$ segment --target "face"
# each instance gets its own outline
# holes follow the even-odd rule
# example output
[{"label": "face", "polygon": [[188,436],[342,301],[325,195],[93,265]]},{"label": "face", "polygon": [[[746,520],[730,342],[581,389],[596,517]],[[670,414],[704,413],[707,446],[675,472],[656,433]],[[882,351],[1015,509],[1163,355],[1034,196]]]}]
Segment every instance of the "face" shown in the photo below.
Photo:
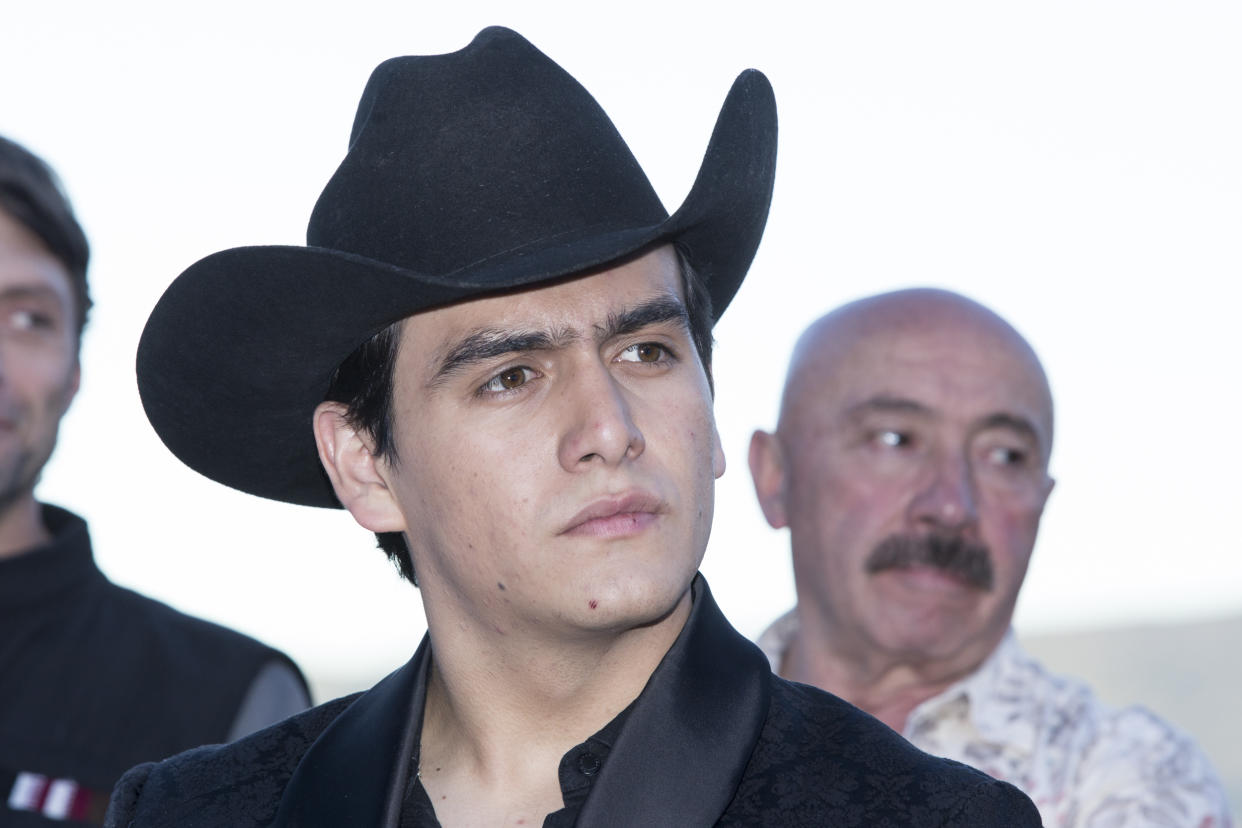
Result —
[{"label": "face", "polygon": [[1007,629],[1052,482],[1046,471],[1052,435],[1051,402],[1045,378],[1028,346],[976,306],[960,307],[951,302],[910,315],[884,312],[883,307],[826,323],[804,343],[788,387],[778,438],[758,434],[751,449],[759,496],[771,523],[790,526],[799,603],[824,625],[827,637],[843,648],[884,653],[902,661],[955,663],[967,670],[988,655]]},{"label": "face", "polygon": [[69,276],[62,264],[25,228],[0,211],[0,511],[5,511],[20,499],[33,496],[33,487],[55,444],[59,422],[76,391],[79,378],[74,308]]},{"label": "face", "polygon": [[545,287],[471,301],[415,315],[404,323],[394,378],[394,426],[396,459],[379,467],[401,516],[398,529],[406,533],[428,613],[448,611],[461,623],[485,624],[495,632],[611,630],[649,623],[666,615],[682,601],[705,550],[712,517],[714,481],[725,469],[707,381],[687,329],[679,270],[671,248],[662,248],[608,271]]}]

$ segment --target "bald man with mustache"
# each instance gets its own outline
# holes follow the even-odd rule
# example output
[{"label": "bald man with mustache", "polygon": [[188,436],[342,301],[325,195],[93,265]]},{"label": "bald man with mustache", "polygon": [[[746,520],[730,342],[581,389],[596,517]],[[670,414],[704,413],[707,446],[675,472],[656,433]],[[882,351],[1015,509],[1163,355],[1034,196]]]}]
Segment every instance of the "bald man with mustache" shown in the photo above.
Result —
[{"label": "bald man with mustache", "polygon": [[1231,825],[1224,793],[1210,764],[1189,738],[1142,708],[1109,709],[1082,683],[1051,674],[1022,651],[1009,627],[1053,481],[1048,469],[1055,421],[1049,383],[1035,351],[1007,321],[967,297],[941,290],[912,289],[865,298],[831,312],[811,325],[794,348],[776,433],[755,432],[748,457],[759,504],[772,527],[789,529],[798,605],[769,628],[759,642],[778,674],[826,689],[865,709],[929,753],[963,761],[1022,788],[1035,802],[1046,826]]}]

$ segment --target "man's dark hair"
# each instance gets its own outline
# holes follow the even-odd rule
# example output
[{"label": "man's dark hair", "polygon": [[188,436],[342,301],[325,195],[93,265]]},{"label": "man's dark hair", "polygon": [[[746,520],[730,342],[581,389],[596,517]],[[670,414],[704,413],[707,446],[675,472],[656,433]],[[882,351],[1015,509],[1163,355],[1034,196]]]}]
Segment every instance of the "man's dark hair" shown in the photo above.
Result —
[{"label": "man's dark hair", "polygon": [[[336,370],[325,399],[346,404],[346,416],[352,425],[370,435],[373,442],[375,455],[394,463],[398,462],[392,420],[393,375],[400,341],[400,320],[385,328],[355,350]],[[710,297],[705,284],[680,248],[675,249],[682,278],[686,309],[691,337],[713,392],[711,360],[713,316]],[[417,585],[412,559],[402,532],[376,533],[379,548],[383,550],[405,579]]]},{"label": "man's dark hair", "polygon": [[86,275],[89,258],[89,244],[56,174],[43,160],[15,142],[0,135],[0,210],[40,239],[55,258],[60,261],[68,272],[75,300],[76,327],[79,343],[92,303],[89,293]]}]

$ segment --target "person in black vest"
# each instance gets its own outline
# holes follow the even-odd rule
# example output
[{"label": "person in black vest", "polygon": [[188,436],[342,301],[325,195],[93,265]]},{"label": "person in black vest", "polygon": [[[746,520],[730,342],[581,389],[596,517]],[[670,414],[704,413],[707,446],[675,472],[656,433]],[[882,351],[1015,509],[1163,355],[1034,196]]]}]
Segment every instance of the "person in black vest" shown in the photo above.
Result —
[{"label": "person in black vest", "polygon": [[188,616],[109,582],[95,565],[87,525],[79,516],[36,500],[35,484],[55,445],[59,423],[79,387],[79,341],[91,306],[86,279],[89,245],[52,171],[26,148],[0,136],[0,826],[36,826],[64,820],[101,824],[111,788],[127,768],[202,744],[232,740],[306,708],[310,697],[300,671],[285,655],[237,633]]},{"label": "person in black vest", "polygon": [[715,479],[725,471],[710,384],[711,327],[737,291],[759,244],[772,192],[776,131],[773,93],[761,73],[743,72],[725,100],[695,186],[671,218],[604,111],[572,77],[513,31],[492,27],[458,53],[388,60],[375,70],[362,96],[347,153],[312,214],[306,247],[240,247],[204,258],[174,280],[149,319],[138,349],[139,386],[149,419],[170,449],[188,465],[229,486],[291,503],[348,509],[421,590],[429,632],[411,661],[366,693],[328,703],[229,746],[199,749],[127,773],[115,791],[108,821],[114,826],[563,826],[1038,825],[1038,814],[1020,791],[969,768],[921,753],[879,722],[827,693],[776,678],[760,651],[729,626],[697,571],[709,537]]}]

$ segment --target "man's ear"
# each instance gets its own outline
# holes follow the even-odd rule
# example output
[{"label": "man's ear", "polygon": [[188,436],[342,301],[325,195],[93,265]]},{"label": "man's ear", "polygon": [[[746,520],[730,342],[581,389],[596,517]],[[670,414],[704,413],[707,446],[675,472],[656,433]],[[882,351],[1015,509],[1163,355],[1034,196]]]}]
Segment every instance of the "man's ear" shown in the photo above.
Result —
[{"label": "man's ear", "polygon": [[374,453],[371,437],[353,425],[346,415],[346,406],[336,402],[324,402],[316,407],[313,417],[313,428],[319,456],[338,499],[361,526],[374,532],[401,532],[406,530],[405,521],[382,468],[382,461]]},{"label": "man's ear", "polygon": [[786,487],[786,467],[782,446],[775,435],[757,429],[752,436],[749,451],[749,464],[756,493],[760,506],[769,524],[774,528],[782,528],[788,525],[785,503]]}]

